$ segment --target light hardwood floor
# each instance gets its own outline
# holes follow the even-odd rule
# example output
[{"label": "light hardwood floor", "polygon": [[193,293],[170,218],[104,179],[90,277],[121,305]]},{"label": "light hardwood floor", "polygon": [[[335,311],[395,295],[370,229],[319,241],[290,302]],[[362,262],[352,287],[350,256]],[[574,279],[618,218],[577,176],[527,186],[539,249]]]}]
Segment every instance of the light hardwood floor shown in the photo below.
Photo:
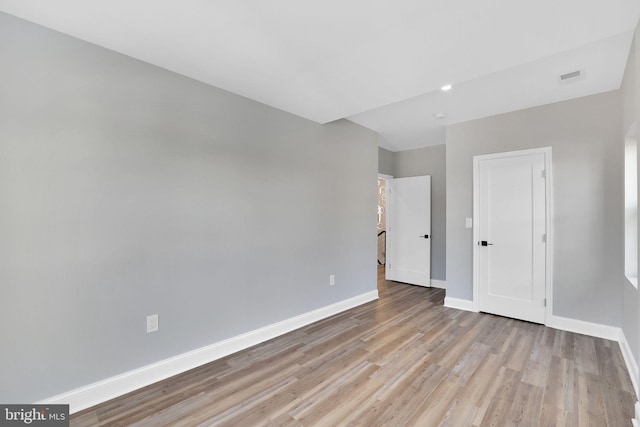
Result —
[{"label": "light hardwood floor", "polygon": [[631,426],[635,396],[617,343],[491,315],[465,312],[443,307],[444,290],[386,282],[382,278],[379,282],[380,299],[332,317],[246,350],[76,414],[71,419],[71,426],[123,425],[130,426],[342,426],[539,426]]}]

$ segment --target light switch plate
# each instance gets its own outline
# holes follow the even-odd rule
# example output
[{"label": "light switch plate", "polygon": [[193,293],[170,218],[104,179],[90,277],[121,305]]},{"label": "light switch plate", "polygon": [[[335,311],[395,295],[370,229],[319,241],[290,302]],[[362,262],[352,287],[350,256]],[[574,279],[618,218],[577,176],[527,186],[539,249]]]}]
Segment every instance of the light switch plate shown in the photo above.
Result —
[{"label": "light switch plate", "polygon": [[472,228],[473,224],[472,218],[465,218],[465,227],[468,228]]}]

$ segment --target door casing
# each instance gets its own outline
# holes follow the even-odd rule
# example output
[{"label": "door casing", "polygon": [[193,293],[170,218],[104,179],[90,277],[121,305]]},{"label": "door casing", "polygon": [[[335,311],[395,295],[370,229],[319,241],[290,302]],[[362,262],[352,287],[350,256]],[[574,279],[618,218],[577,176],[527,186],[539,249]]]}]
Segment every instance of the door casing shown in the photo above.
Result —
[{"label": "door casing", "polygon": [[552,151],[551,146],[531,149],[505,152],[474,156],[473,159],[473,239],[472,243],[473,249],[473,310],[479,312],[479,251],[480,247],[476,244],[480,239],[478,226],[479,222],[479,162],[483,160],[506,158],[532,154],[543,154],[544,158],[546,174],[545,187],[546,231],[547,229],[545,264],[546,264],[545,285],[545,296],[546,300],[545,313],[545,325],[549,324],[552,318],[553,312],[553,239],[552,202],[553,198],[552,191]]}]

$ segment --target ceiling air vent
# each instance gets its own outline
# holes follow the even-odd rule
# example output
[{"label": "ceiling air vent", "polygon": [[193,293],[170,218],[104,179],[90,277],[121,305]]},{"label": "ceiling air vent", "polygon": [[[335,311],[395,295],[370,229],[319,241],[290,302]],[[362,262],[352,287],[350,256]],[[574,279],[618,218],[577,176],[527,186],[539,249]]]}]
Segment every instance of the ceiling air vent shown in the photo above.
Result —
[{"label": "ceiling air vent", "polygon": [[572,83],[586,79],[585,78],[585,73],[584,69],[579,69],[581,70],[577,70],[563,74],[561,74],[558,78],[559,83],[563,84],[567,84]]}]

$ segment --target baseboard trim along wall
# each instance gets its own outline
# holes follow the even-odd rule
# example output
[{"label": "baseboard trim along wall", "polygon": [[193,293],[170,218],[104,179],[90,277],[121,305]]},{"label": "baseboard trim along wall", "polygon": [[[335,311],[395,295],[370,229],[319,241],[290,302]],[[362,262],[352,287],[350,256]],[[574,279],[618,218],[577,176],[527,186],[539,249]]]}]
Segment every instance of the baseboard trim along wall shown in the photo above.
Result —
[{"label": "baseboard trim along wall", "polygon": [[461,310],[470,311],[474,312],[473,301],[461,299],[450,297],[445,297],[444,302],[444,306],[447,307]]},{"label": "baseboard trim along wall", "polygon": [[621,328],[579,320],[554,315],[545,325],[553,328],[576,333],[619,342],[620,338]]},{"label": "baseboard trim along wall", "polygon": [[430,281],[431,283],[431,287],[433,287],[442,289],[446,289],[446,281],[439,280],[435,279],[431,279]]},{"label": "baseboard trim along wall", "polygon": [[[619,343],[624,360],[634,388],[635,393],[637,398],[640,397],[640,392],[638,380],[639,380],[639,369],[634,357],[631,349],[624,333],[621,329],[620,334]],[[636,413],[635,417],[638,418],[640,415],[639,411],[640,409],[640,405],[636,402]]]},{"label": "baseboard trim along wall", "polygon": [[71,413],[77,412],[154,383],[184,372],[292,331],[315,322],[374,300],[378,299],[378,291],[375,290],[260,328],[210,345],[169,358],[80,388],[45,399],[37,404],[69,404]]}]

